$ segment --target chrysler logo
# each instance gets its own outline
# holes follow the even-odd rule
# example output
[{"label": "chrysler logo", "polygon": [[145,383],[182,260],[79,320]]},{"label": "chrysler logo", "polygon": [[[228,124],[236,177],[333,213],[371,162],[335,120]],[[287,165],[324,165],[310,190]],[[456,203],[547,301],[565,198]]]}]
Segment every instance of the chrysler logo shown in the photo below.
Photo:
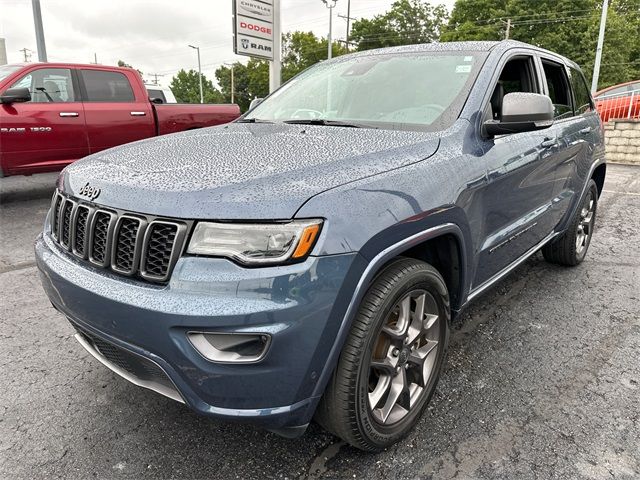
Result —
[{"label": "chrysler logo", "polygon": [[248,14],[256,16],[265,17],[270,18],[272,14],[271,6],[265,5],[254,1],[248,0],[240,0],[239,4],[242,10]]},{"label": "chrysler logo", "polygon": [[90,186],[89,182],[88,182],[78,191],[78,195],[84,196],[91,200],[95,200],[100,194],[101,193],[101,189]]}]

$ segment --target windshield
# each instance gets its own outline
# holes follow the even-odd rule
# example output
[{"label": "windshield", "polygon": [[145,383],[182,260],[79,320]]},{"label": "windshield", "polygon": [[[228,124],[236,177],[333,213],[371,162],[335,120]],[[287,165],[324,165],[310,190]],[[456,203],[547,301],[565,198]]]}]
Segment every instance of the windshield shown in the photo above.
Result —
[{"label": "windshield", "polygon": [[301,123],[313,123],[336,126],[355,126],[375,128],[441,130],[452,124],[458,117],[478,71],[485,57],[484,53],[454,52],[421,52],[398,54],[384,54],[350,57],[330,62],[323,62],[307,70],[290,81],[250,112],[240,121],[267,121]]},{"label": "windshield", "polygon": [[20,69],[24,66],[20,65],[2,65],[4,66],[0,66],[0,81],[4,80],[7,77],[11,74]]}]

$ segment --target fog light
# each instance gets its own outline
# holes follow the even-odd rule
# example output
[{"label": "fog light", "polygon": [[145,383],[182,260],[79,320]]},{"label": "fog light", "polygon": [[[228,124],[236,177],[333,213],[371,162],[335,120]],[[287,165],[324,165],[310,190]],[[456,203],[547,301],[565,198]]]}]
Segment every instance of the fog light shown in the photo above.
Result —
[{"label": "fog light", "polygon": [[207,360],[218,363],[252,363],[260,361],[265,355],[268,349],[271,338],[269,334],[255,333],[224,333],[202,332],[188,332],[187,337],[196,350]]}]

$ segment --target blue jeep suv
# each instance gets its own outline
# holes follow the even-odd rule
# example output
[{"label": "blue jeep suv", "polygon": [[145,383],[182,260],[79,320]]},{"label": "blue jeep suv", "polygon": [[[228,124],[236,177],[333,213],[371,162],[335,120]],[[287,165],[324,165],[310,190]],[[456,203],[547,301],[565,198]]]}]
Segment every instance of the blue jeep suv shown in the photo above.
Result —
[{"label": "blue jeep suv", "polygon": [[451,320],[471,302],[538,250],[552,263],[577,266],[585,257],[593,232],[597,204],[605,176],[603,129],[579,66],[556,54],[517,41],[419,45],[362,52],[321,63],[296,76],[234,123],[137,142],[91,155],[65,169],[60,175],[42,236],[36,240],[35,251],[43,285],[52,303],[75,327],[77,341],[99,361],[134,384],[154,390],[206,415],[251,422],[290,437],[302,434],[312,419],[358,448],[375,451],[397,442],[418,421],[432,395],[444,363]]}]

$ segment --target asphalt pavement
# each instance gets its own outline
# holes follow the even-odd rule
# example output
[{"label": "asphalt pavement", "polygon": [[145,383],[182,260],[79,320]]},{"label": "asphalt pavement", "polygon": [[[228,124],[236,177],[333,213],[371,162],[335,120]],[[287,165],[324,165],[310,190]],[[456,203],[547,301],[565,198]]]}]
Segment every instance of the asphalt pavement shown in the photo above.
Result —
[{"label": "asphalt pavement", "polygon": [[56,174],[6,178],[0,181],[0,478],[127,478],[296,479],[345,478],[388,479],[439,478],[522,479],[534,478],[640,479],[640,167],[610,165],[598,212],[597,227],[586,261],[575,269],[549,265],[537,254],[475,303],[454,324],[447,366],[431,404],[415,430],[403,441],[381,454],[365,454],[345,445],[313,424],[300,439],[287,440],[252,426],[219,422],[194,414],[180,404],[126,382],[93,359],[73,338],[71,325],[51,307],[41,287],[31,249],[48,208]]}]

